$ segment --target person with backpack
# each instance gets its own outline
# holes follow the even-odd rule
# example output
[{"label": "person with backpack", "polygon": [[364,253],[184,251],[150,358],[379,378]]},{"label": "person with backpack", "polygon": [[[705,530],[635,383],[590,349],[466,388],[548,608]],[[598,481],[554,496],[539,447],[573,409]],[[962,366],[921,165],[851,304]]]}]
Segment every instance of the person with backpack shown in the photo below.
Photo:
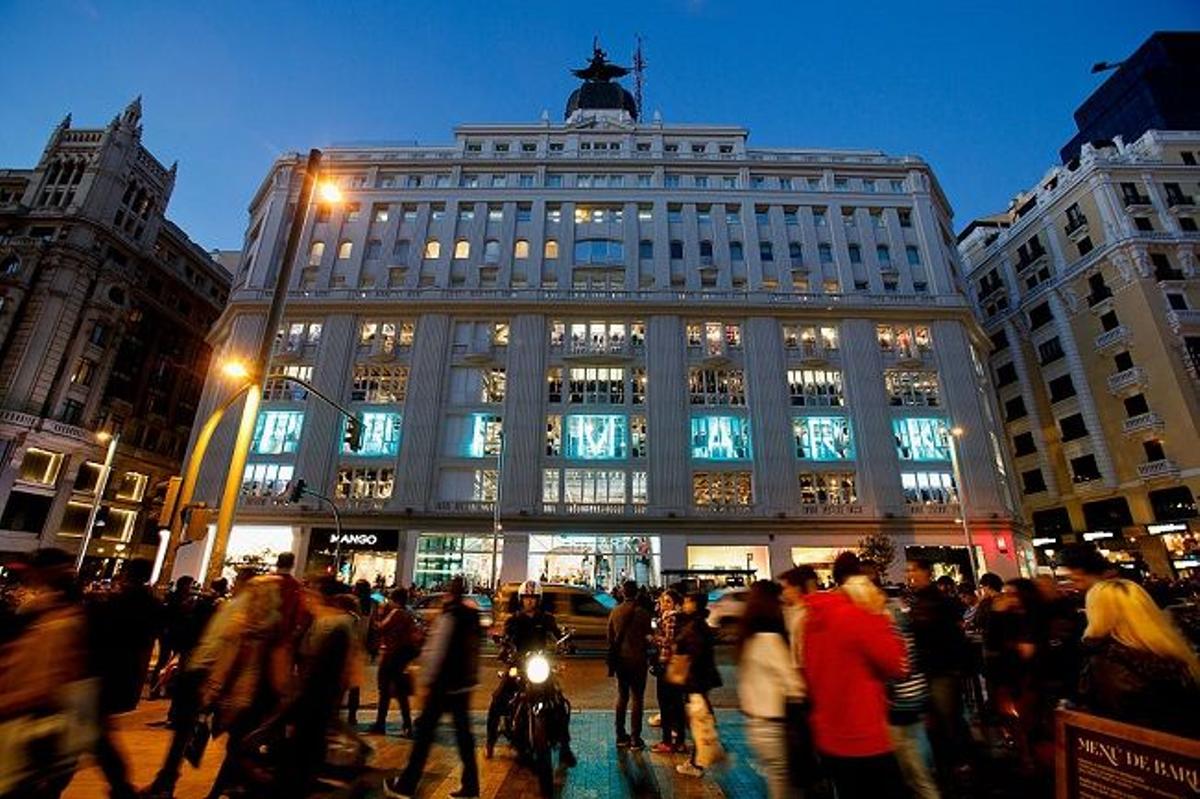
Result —
[{"label": "person with backpack", "polygon": [[379,696],[376,720],[368,732],[380,735],[386,734],[386,721],[392,700],[396,700],[400,707],[402,722],[401,737],[412,738],[413,730],[409,698],[412,693],[411,681],[408,674],[408,667],[420,654],[424,636],[421,626],[416,617],[408,608],[408,591],[402,587],[391,591],[389,604],[381,611],[381,618],[376,627],[379,646],[379,658],[377,670],[377,680]]}]

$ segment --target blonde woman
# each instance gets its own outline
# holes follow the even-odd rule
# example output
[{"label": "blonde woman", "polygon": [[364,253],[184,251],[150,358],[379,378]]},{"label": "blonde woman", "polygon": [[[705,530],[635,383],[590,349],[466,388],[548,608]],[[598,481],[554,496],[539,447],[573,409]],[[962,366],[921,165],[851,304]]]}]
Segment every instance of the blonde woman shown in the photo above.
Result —
[{"label": "blonde woman", "polygon": [[1080,699],[1085,708],[1099,715],[1188,737],[1200,737],[1200,660],[1166,614],[1157,607],[1147,592],[1135,583],[1124,579],[1111,579],[1098,582],[1087,592],[1085,604],[1088,625],[1084,634],[1085,662],[1081,678]]}]

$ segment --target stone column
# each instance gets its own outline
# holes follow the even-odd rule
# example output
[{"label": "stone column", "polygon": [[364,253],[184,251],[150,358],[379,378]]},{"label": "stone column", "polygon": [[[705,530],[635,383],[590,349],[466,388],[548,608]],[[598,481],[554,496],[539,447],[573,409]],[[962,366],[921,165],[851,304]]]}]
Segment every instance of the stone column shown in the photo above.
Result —
[{"label": "stone column", "polygon": [[417,510],[424,508],[429,500],[435,476],[434,471],[438,453],[438,440],[452,333],[452,319],[446,314],[425,314],[418,319],[405,406],[401,449],[392,504],[393,508],[411,507]]},{"label": "stone column", "polygon": [[[342,450],[345,419],[339,411],[310,393],[307,397],[300,444],[297,452],[294,479],[303,479],[315,490],[332,498],[335,481],[337,464]],[[344,402],[346,386],[356,356],[358,319],[348,314],[329,315],[323,322],[321,346],[322,357],[314,363],[312,381],[316,388],[336,401]]]},{"label": "stone column", "polygon": [[502,510],[506,515],[522,511],[535,512],[541,500],[541,454],[544,441],[546,388],[546,347],[547,335],[543,316],[525,314],[512,317],[506,379],[506,392],[503,415],[504,444],[502,486]]},{"label": "stone column", "polygon": [[756,499],[759,514],[774,514],[794,508],[798,505],[797,469],[790,423],[790,400],[784,377],[786,373],[786,360],[779,323],[775,318],[749,318],[745,325],[746,394],[748,398],[752,433]]},{"label": "stone column", "polygon": [[691,506],[691,468],[688,444],[689,410],[687,387],[687,361],[684,324],[679,316],[651,316],[647,322],[647,417],[649,444],[648,460],[649,502],[652,510],[662,514],[673,512],[683,515]]},{"label": "stone column", "polygon": [[892,415],[883,380],[883,359],[879,347],[874,321],[867,319],[845,319],[841,326],[841,361],[843,365],[843,378],[848,410],[851,414],[856,455],[856,492],[867,516],[880,515],[885,511],[902,508],[904,504],[899,475],[900,468],[891,421]]}]

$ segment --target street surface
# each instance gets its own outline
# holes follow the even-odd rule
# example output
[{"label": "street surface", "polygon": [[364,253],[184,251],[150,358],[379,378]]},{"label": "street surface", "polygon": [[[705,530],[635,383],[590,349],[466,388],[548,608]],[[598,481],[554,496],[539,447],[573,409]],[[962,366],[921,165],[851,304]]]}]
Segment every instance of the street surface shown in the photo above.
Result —
[{"label": "street surface", "polygon": [[[685,755],[666,756],[616,750],[611,707],[615,698],[615,681],[608,678],[602,657],[591,654],[567,658],[563,683],[574,708],[572,734],[579,765],[571,770],[559,769],[556,778],[562,799],[658,799],[746,799],[765,796],[765,785],[753,769],[752,756],[742,734],[742,719],[738,710],[730,650],[722,648],[720,657],[725,685],[712,694],[722,738],[732,755],[731,767],[700,780],[678,775],[673,768],[687,759]],[[483,759],[485,713],[498,669],[495,657],[485,657],[481,663],[480,686],[473,695],[473,716],[483,799],[537,796],[536,782],[529,770],[518,767],[511,751],[501,742],[492,761]],[[143,701],[137,710],[120,718],[119,743],[127,758],[135,786],[150,784],[169,742],[169,731],[161,726],[167,710],[166,701]],[[374,799],[383,795],[378,788],[380,779],[405,766],[412,742],[398,737],[400,712],[393,706],[387,737],[366,736],[375,751],[370,763],[378,772],[367,775],[360,783],[364,790],[352,795]],[[440,799],[459,786],[459,766],[447,715],[428,764],[419,796]],[[185,764],[176,799],[203,799],[211,785],[225,748],[223,738],[211,743],[199,770]],[[80,770],[65,795],[66,799],[94,799],[108,795],[101,773],[89,763]],[[363,706],[359,714],[360,730],[374,721],[376,696],[373,673],[369,673],[363,692]],[[647,717],[656,710],[653,677],[647,687]],[[658,729],[646,727],[643,734],[649,745],[658,741]]]}]

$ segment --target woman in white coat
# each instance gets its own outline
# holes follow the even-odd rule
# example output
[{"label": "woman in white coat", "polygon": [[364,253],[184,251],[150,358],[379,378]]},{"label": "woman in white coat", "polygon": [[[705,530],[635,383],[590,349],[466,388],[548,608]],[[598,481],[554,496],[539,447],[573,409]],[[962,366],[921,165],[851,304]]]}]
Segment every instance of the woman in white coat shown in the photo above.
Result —
[{"label": "woman in white coat", "polygon": [[770,799],[782,799],[791,795],[789,782],[786,719],[787,698],[803,695],[803,686],[792,661],[786,635],[780,586],[770,581],[759,581],[751,586],[741,623],[738,647],[737,683],[740,707],[747,720],[747,734],[766,782]]}]

